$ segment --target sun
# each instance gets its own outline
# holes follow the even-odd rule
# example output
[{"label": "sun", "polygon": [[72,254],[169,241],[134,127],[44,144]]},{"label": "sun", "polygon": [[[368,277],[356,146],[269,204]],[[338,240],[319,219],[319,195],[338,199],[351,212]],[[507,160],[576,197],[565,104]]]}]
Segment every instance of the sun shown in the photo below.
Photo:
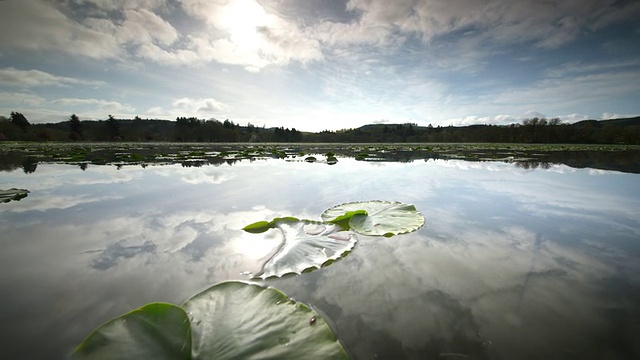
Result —
[{"label": "sun", "polygon": [[226,5],[223,9],[220,18],[220,24],[222,28],[230,34],[231,41],[239,47],[247,49],[254,49],[259,48],[262,38],[258,28],[268,26],[269,17],[264,8],[254,0],[233,0]]}]

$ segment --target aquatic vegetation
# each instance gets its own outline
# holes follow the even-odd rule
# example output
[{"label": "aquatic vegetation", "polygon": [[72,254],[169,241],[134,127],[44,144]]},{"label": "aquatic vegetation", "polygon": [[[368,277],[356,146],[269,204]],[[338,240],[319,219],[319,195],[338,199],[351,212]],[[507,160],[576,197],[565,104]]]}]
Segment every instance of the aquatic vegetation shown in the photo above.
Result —
[{"label": "aquatic vegetation", "polygon": [[301,274],[306,270],[322,267],[325,263],[337,260],[353,248],[357,241],[354,233],[344,230],[339,225],[331,224],[324,224],[306,220],[279,219],[271,225],[282,232],[284,239],[278,251],[264,264],[260,273],[256,274],[254,278],[280,277],[286,274]]},{"label": "aquatic vegetation", "polygon": [[94,330],[73,352],[72,359],[223,359],[258,358],[298,359],[305,358],[332,359],[347,359],[346,352],[323,317],[305,304],[295,301],[276,289],[252,283],[232,281],[217,284],[192,297],[181,306],[165,303],[152,303],[113,319]]},{"label": "aquatic vegetation", "polygon": [[322,221],[334,222],[344,220],[345,214],[352,214],[349,218],[348,227],[352,230],[360,234],[372,236],[390,236],[412,232],[420,228],[424,225],[425,221],[424,217],[418,212],[415,206],[395,201],[367,201],[363,202],[355,202],[338,205],[327,210],[321,215]]},{"label": "aquatic vegetation", "polygon": [[[113,319],[94,330],[75,350],[71,357],[81,359],[121,358],[126,359],[155,358],[209,359],[264,358],[295,359],[302,358],[347,359],[346,352],[322,316],[307,306],[291,299],[278,290],[252,283],[232,281],[217,284],[187,300],[182,306],[165,303],[152,303]],[[281,231],[284,239],[276,253],[269,258],[255,278],[279,277],[288,274],[301,274],[308,270],[334,262],[353,249],[357,241],[355,231],[365,234],[390,236],[417,230],[424,224],[424,219],[412,205],[387,201],[367,201],[337,205],[325,211],[321,216],[324,221],[302,220],[292,217],[277,218],[271,221],[261,221],[245,226],[243,231],[258,234],[273,229]]]},{"label": "aquatic vegetation", "polygon": [[19,201],[24,198],[28,196],[29,191],[25,189],[21,189],[11,188],[12,189],[4,190],[0,190],[0,202],[5,203],[12,201]]},{"label": "aquatic vegetation", "polygon": [[248,232],[256,234],[264,232],[270,229],[277,229],[283,234],[283,240],[278,251],[267,260],[260,273],[253,276],[259,278],[280,277],[287,274],[300,274],[306,271],[320,268],[324,264],[336,261],[352,250],[357,241],[356,233],[371,236],[391,236],[415,231],[424,225],[425,219],[416,209],[413,205],[389,201],[363,201],[343,204],[335,206],[323,212],[321,216],[322,222],[310,220],[300,220],[294,217],[278,218],[271,221],[261,221],[247,225],[242,229]]},{"label": "aquatic vegetation", "polygon": [[256,146],[249,144],[204,144],[199,145],[174,143],[75,143],[71,144],[59,143],[36,144],[30,143],[1,143],[0,148],[0,166],[11,167],[21,167],[27,160],[35,164],[43,162],[68,163],[75,165],[82,162],[98,165],[128,166],[155,163],[181,163],[186,160],[196,159],[205,165],[231,164],[236,161],[263,159],[282,159],[293,161],[315,158],[315,163],[333,165],[337,164],[339,156],[365,162],[408,162],[433,159],[463,159],[469,161],[487,161],[557,163],[575,167],[587,166],[601,169],[631,172],[640,172],[640,168],[632,165],[640,163],[640,145],[515,144],[461,144],[433,143],[426,146],[420,146],[416,144],[377,144],[355,146],[347,144],[308,144]]}]

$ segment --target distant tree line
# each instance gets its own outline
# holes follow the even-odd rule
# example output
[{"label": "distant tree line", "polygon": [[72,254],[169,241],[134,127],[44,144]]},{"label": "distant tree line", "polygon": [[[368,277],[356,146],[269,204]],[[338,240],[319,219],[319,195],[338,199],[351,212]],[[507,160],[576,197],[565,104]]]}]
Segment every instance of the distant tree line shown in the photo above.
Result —
[{"label": "distant tree line", "polygon": [[359,128],[334,131],[325,130],[317,133],[310,133],[282,127],[268,128],[255,126],[250,123],[244,126],[229,120],[220,121],[215,119],[204,120],[193,117],[178,117],[175,121],[151,119],[142,119],[137,116],[133,119],[118,119],[111,115],[104,120],[81,120],[76,114],[72,114],[67,121],[57,123],[31,124],[25,116],[18,112],[12,112],[9,117],[0,116],[0,140],[27,141],[167,141],[188,142],[334,142],[338,143],[415,142],[481,142],[504,143],[573,143],[596,144],[640,144],[640,117],[600,121],[588,120],[572,124],[564,124],[558,119],[532,118],[523,120],[521,124],[499,125],[473,125],[460,127],[448,126],[419,126],[415,123],[366,125]]},{"label": "distant tree line", "polygon": [[640,144],[640,117],[600,121],[592,120],[583,121],[573,124],[564,124],[557,118],[548,120],[543,118],[525,119],[522,124],[498,125],[474,125],[458,127],[450,126],[444,127],[440,126],[434,127],[430,125],[425,127],[410,123],[389,125],[383,124],[366,125],[360,128],[335,131],[324,131],[312,134],[304,134],[304,141],[311,142],[373,143],[380,142],[415,142],[444,143],[449,142],[456,143],[460,142],[497,143],[564,143],[587,144]]}]

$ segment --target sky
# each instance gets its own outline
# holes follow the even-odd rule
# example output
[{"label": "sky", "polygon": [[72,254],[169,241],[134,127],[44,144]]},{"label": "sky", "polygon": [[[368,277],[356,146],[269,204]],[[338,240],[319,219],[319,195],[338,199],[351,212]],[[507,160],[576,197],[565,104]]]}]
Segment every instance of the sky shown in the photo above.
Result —
[{"label": "sky", "polygon": [[179,116],[233,121],[242,125],[295,128],[304,131],[339,130],[375,123],[433,125],[509,124],[533,117],[557,117],[568,123],[586,119],[607,119],[640,115],[640,5],[640,1],[588,0],[348,0],[0,0],[0,115],[7,116],[14,110],[23,113],[31,123],[66,121],[74,112],[83,120],[135,117],[174,120]]}]

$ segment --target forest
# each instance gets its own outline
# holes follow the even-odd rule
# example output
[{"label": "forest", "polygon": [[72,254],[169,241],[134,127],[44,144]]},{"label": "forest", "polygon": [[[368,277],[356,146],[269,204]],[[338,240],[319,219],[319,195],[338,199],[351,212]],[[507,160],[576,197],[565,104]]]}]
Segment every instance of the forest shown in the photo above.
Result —
[{"label": "forest", "polygon": [[0,115],[0,141],[113,141],[142,142],[271,142],[294,143],[298,142],[319,143],[453,143],[461,142],[482,143],[556,143],[579,144],[640,144],[640,117],[605,120],[586,120],[571,124],[562,123],[558,118],[549,119],[536,117],[508,125],[430,126],[419,126],[415,123],[393,124],[372,124],[353,129],[346,129],[335,131],[326,130],[315,133],[280,127],[267,128],[255,126],[251,124],[241,125],[229,120],[201,119],[194,117],[179,117],[174,121],[136,118],[130,119],[117,119],[110,114],[105,120],[81,120],[76,114],[72,114],[67,121],[56,123],[32,124],[22,113],[12,112],[8,117]]}]

